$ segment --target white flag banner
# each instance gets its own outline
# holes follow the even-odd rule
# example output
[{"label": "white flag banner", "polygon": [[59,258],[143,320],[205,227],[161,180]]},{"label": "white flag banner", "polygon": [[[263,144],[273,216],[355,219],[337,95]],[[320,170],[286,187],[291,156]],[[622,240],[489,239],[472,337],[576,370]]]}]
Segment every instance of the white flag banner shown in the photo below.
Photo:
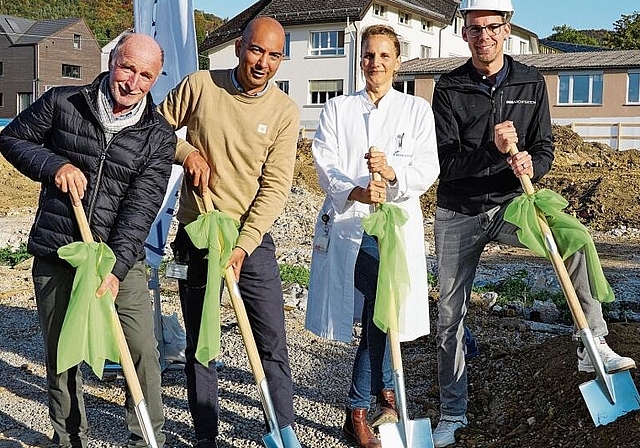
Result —
[{"label": "white flag banner", "polygon": [[135,32],[152,36],[163,48],[165,57],[163,73],[152,89],[152,94],[155,102],[160,103],[169,91],[174,87],[187,75],[198,69],[197,43],[196,39],[194,13],[192,0],[134,0],[134,24]]},{"label": "white flag banner", "polygon": [[[164,60],[163,73],[151,90],[154,101],[159,104],[173,88],[187,75],[198,69],[197,41],[196,40],[194,14],[192,0],[134,0],[134,22],[135,32],[151,36],[160,44],[164,51]],[[152,226],[149,236],[145,242],[146,260],[150,266],[157,269],[161,264],[182,177],[182,167],[174,166],[163,204]],[[184,138],[184,132],[178,131],[178,135]]]}]

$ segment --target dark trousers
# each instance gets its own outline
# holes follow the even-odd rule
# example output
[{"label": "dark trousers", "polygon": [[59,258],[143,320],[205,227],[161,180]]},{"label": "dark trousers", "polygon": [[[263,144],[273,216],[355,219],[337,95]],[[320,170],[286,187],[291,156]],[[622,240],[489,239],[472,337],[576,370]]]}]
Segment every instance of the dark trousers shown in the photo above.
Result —
[{"label": "dark trousers", "polygon": [[[43,337],[49,399],[49,415],[55,431],[54,440],[61,447],[87,447],[87,422],[82,391],[82,377],[79,365],[57,375],[57,350],[59,337],[69,301],[76,269],[58,262],[50,262],[36,257],[33,267],[33,277],[39,322]],[[121,283],[116,303],[116,308],[142,389],[159,446],[163,446],[165,437],[161,432],[164,422],[161,394],[161,377],[151,302],[147,282],[144,262],[137,262]],[[127,387],[125,405],[127,426],[131,433],[128,447],[146,447],[131,395]]]},{"label": "dark trousers", "polygon": [[[292,381],[286,342],[282,287],[275,255],[275,245],[270,235],[266,233],[260,246],[244,260],[238,284],[261,359],[280,427],[294,424]],[[205,367],[195,359],[207,278],[207,251],[198,249],[193,245],[181,224],[173,244],[176,261],[188,265],[187,280],[179,280],[179,289],[187,339],[185,372],[189,407],[193,420],[196,439],[215,439],[218,434],[219,406],[218,401],[218,379],[214,360]]]}]

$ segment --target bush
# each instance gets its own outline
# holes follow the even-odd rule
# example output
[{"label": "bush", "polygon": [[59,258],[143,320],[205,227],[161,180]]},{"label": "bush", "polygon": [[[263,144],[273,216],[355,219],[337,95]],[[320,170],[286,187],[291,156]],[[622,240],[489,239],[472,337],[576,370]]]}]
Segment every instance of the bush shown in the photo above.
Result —
[{"label": "bush", "polygon": [[306,267],[302,266],[298,266],[286,264],[280,264],[279,266],[281,281],[286,284],[291,284],[296,283],[307,288],[309,285],[310,270]]},{"label": "bush", "polygon": [[8,246],[0,249],[0,264],[8,265],[12,267],[31,257],[31,256],[27,251],[27,247],[26,243],[22,243],[17,249],[13,247]]}]

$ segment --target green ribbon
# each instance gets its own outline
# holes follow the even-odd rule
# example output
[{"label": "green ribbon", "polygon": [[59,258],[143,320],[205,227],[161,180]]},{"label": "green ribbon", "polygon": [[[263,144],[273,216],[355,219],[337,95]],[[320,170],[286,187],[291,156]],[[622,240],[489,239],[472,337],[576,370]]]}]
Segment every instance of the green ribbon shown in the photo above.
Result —
[{"label": "green ribbon", "polygon": [[113,319],[115,313],[112,295],[109,289],[102,297],[97,297],[96,292],[105,277],[111,272],[116,261],[115,255],[105,243],[91,242],[73,242],[58,249],[58,255],[76,269],[71,295],[58,342],[57,361],[57,373],[59,374],[80,363],[84,360],[89,364],[98,378],[102,377],[105,360],[119,362],[119,354]]},{"label": "green ribbon", "polygon": [[410,291],[410,277],[406,257],[404,240],[400,229],[408,220],[407,212],[393,204],[381,203],[375,212],[362,219],[362,226],[368,234],[377,237],[380,255],[377,286],[373,320],[377,327],[383,332],[387,332],[389,328],[398,330],[399,313],[402,302],[408,295]]},{"label": "green ribbon", "polygon": [[194,245],[200,249],[208,249],[208,273],[200,328],[195,357],[202,365],[207,366],[211,360],[215,359],[220,353],[220,293],[221,281],[225,274],[226,267],[238,237],[238,231],[239,223],[221,212],[215,210],[198,215],[197,220],[185,226],[186,231]]},{"label": "green ribbon", "polygon": [[601,302],[613,302],[615,298],[612,288],[604,276],[595,245],[586,228],[574,217],[561,211],[569,204],[562,196],[548,189],[542,189],[531,195],[523,194],[512,201],[505,211],[504,219],[518,227],[517,235],[520,242],[538,255],[549,258],[542,233],[538,224],[536,214],[538,209],[546,218],[561,256],[564,261],[577,251],[582,249],[585,255],[590,286],[594,297]]}]

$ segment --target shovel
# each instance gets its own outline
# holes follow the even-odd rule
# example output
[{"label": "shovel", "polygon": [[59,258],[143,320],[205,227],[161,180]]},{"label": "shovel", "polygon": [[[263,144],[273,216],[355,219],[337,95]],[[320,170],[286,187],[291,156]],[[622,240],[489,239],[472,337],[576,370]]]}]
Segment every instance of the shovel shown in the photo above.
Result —
[{"label": "shovel", "polygon": [[394,372],[396,399],[396,403],[400,420],[396,423],[391,423],[383,424],[378,427],[380,433],[381,443],[383,448],[434,448],[431,430],[431,423],[429,418],[414,420],[410,420],[408,416],[404,378],[399,337],[397,330],[390,327],[388,333],[392,357],[392,364]]},{"label": "shovel", "polygon": [[[134,403],[136,415],[140,425],[147,447],[154,448],[158,448],[157,442],[140,384],[119,318],[114,306],[112,307],[113,313],[113,323],[117,339],[120,361],[121,366]],[[73,205],[74,213],[84,242],[94,242],[82,205],[79,205]]]},{"label": "shovel", "polygon": [[[230,265],[225,272],[225,278],[230,297],[236,316],[241,335],[245,346],[255,381],[258,387],[260,398],[269,428],[269,433],[262,438],[266,448],[302,448],[290,424],[283,428],[279,427],[275,410],[269,391],[266,378],[244,304],[235,277],[233,269]],[[204,199],[205,212],[210,212],[214,209],[210,194],[205,194]]]},{"label": "shovel", "polygon": [[[592,334],[570,278],[562,259],[550,228],[544,215],[537,209],[536,217],[545,242],[546,249],[562,288],[579,334],[593,364],[597,379],[583,383],[579,387],[594,423],[596,426],[605,425],[628,413],[640,408],[640,397],[628,370],[611,374],[606,372],[602,359],[598,351]],[[526,175],[521,175],[520,181],[524,191],[527,195],[531,195],[535,192],[530,178]],[[515,145],[510,146],[510,156],[514,155],[519,152]]]},{"label": "shovel", "polygon": [[[432,436],[430,419],[409,420],[406,399],[406,393],[402,361],[401,348],[397,322],[396,325],[388,327],[388,334],[392,358],[392,364],[394,375],[396,402],[399,418],[398,423],[388,423],[378,426],[382,448],[434,448]],[[390,308],[392,315],[397,316],[395,303],[391,302]],[[373,173],[373,180],[378,181],[382,180],[380,173]],[[380,151],[375,147],[371,147],[370,152]]]}]

